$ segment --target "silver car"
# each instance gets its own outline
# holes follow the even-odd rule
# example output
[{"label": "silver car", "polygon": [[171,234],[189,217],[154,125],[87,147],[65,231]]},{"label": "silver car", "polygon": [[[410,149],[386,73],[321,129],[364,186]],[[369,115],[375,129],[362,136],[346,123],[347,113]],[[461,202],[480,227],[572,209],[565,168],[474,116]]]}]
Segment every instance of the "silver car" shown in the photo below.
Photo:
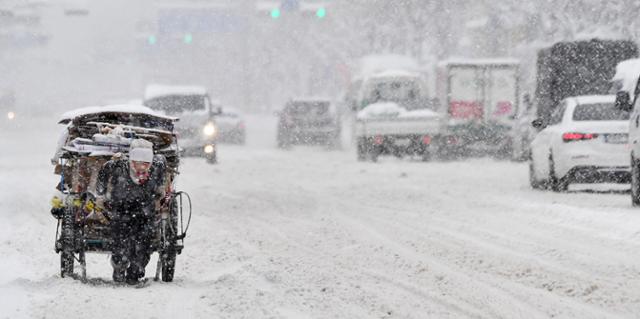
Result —
[{"label": "silver car", "polygon": [[176,124],[176,129],[180,142],[179,146],[185,155],[201,156],[206,158],[209,163],[217,163],[217,143],[219,130],[214,117],[222,112],[220,108],[213,105],[206,88],[197,86],[184,86],[150,85],[146,87],[143,105],[155,110],[181,119]]}]

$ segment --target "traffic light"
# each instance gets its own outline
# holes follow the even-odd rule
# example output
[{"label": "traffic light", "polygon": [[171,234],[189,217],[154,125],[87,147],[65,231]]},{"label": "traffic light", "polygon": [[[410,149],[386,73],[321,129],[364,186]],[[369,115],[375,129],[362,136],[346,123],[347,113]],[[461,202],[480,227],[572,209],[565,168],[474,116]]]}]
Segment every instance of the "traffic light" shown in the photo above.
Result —
[{"label": "traffic light", "polygon": [[271,10],[270,13],[272,19],[277,19],[281,16],[281,12],[279,8],[275,8]]},{"label": "traffic light", "polygon": [[321,7],[316,10],[316,16],[321,19],[325,17],[326,15],[326,9],[323,7]]},{"label": "traffic light", "polygon": [[148,35],[147,41],[149,45],[155,45],[157,43],[157,39],[155,35],[150,35],[149,37]]},{"label": "traffic light", "polygon": [[191,33],[187,33],[187,35],[186,33],[183,40],[185,44],[191,44],[193,41],[193,37]]}]

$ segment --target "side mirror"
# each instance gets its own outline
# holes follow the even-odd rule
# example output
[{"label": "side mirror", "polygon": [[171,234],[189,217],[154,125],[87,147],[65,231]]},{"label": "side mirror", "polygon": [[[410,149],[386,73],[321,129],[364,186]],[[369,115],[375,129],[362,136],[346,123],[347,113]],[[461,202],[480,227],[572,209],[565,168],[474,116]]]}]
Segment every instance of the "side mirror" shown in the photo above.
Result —
[{"label": "side mirror", "polygon": [[633,106],[631,105],[629,93],[625,91],[618,91],[616,95],[615,108],[621,110],[626,111],[628,112],[632,110]]},{"label": "side mirror", "polygon": [[531,122],[531,124],[532,126],[537,129],[543,129],[545,126],[545,121],[543,119],[539,118],[536,119]]}]

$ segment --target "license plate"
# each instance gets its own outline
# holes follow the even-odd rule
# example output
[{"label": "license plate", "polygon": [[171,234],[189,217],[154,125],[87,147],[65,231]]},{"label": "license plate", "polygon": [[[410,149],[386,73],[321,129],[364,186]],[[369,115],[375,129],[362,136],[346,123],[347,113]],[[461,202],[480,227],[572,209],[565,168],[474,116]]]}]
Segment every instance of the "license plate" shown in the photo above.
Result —
[{"label": "license plate", "polygon": [[411,140],[407,138],[403,138],[405,139],[396,139],[394,143],[395,145],[400,146],[405,146],[405,147],[410,145],[411,144]]},{"label": "license plate", "polygon": [[628,134],[606,134],[605,137],[605,141],[606,143],[615,144],[627,144],[628,142]]}]

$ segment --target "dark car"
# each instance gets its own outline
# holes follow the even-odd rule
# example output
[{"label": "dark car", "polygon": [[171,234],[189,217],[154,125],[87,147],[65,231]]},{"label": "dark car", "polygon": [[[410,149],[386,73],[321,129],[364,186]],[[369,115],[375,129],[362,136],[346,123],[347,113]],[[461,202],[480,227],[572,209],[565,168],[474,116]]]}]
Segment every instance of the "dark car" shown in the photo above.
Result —
[{"label": "dark car", "polygon": [[278,114],[279,118],[278,123],[278,131],[277,135],[278,147],[285,148],[298,144],[319,145],[324,145],[334,147],[339,146],[340,134],[340,130],[339,119],[335,108],[329,100],[313,99],[298,99],[289,101]]}]

